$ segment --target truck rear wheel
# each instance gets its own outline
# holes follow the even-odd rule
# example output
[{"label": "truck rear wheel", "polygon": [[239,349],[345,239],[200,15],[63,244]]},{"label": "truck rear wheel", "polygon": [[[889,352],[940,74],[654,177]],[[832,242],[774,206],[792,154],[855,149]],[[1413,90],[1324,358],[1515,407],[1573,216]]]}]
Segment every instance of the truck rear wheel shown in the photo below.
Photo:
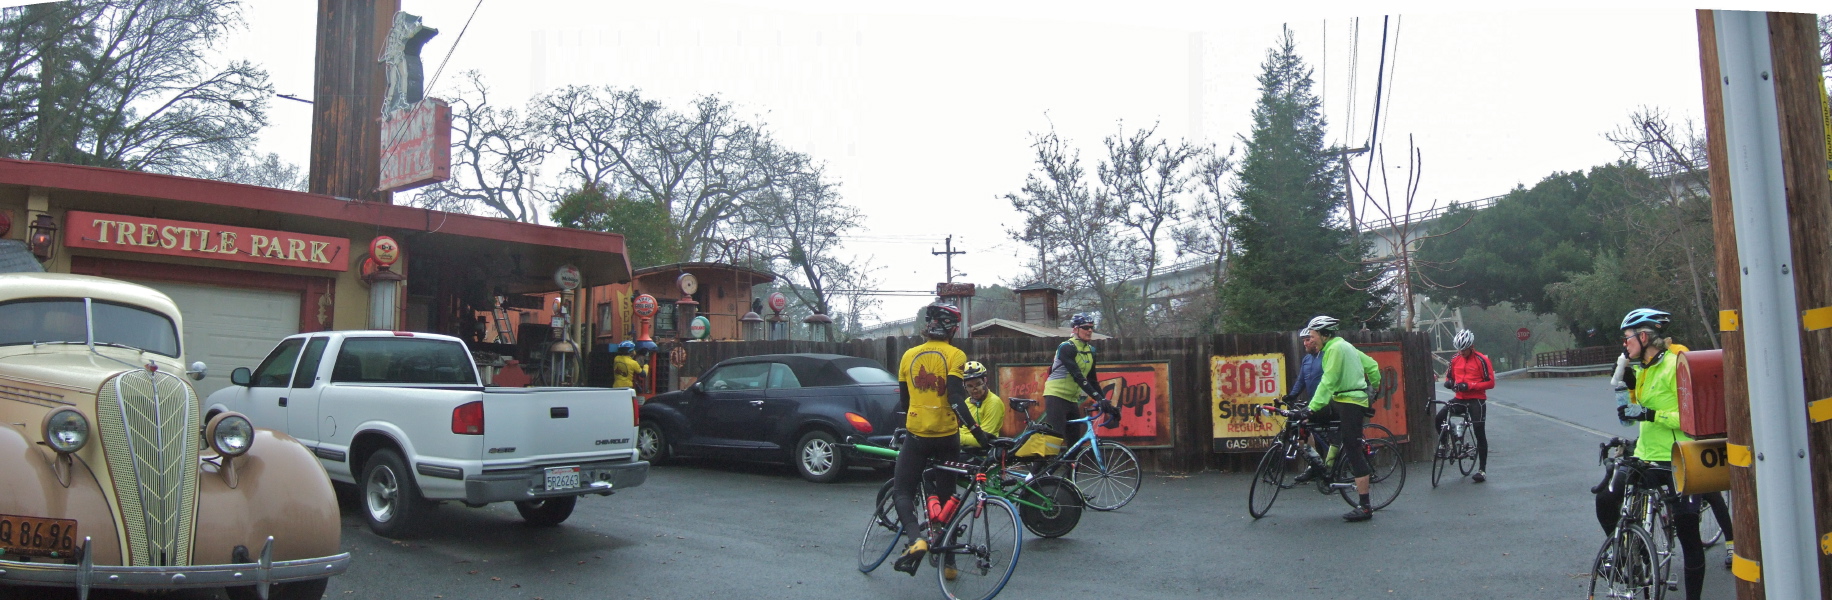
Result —
[{"label": "truck rear wheel", "polygon": [[575,507],[578,496],[569,496],[530,501],[518,501],[514,504],[522,517],[530,526],[545,527],[556,526],[567,520]]},{"label": "truck rear wheel", "polygon": [[372,531],[384,537],[395,538],[410,535],[425,511],[431,508],[430,503],[423,500],[412,477],[398,451],[391,448],[376,450],[365,463],[361,483],[361,503],[364,515]]}]

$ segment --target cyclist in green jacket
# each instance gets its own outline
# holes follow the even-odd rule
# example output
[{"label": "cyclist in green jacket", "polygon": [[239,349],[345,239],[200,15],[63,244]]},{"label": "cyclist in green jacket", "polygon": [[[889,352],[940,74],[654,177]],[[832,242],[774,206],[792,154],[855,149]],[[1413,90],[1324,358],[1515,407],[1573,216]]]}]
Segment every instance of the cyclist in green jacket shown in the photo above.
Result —
[{"label": "cyclist in green jacket", "polygon": [[[1676,344],[1663,333],[1672,320],[1670,314],[1656,309],[1640,308],[1627,314],[1619,327],[1624,335],[1623,343],[1634,373],[1633,404],[1616,407],[1619,420],[1639,423],[1639,436],[1635,446],[1635,457],[1660,466],[1653,471],[1665,477],[1648,484],[1672,486],[1671,471],[1672,450],[1675,442],[1692,440],[1680,428],[1676,370]],[[1684,560],[1685,587],[1688,600],[1697,600],[1701,594],[1706,566],[1700,531],[1701,496],[1675,497],[1668,506],[1673,515]],[[1623,501],[1623,491],[1613,485],[1602,488],[1595,496],[1598,521],[1606,533],[1613,535]]]},{"label": "cyclist in green jacket", "polygon": [[[1346,454],[1359,498],[1359,505],[1342,516],[1346,521],[1357,522],[1370,520],[1373,512],[1369,498],[1371,466],[1367,462],[1361,439],[1361,432],[1371,412],[1368,392],[1380,384],[1379,366],[1375,361],[1338,336],[1339,322],[1333,317],[1319,316],[1312,319],[1306,327],[1321,350],[1322,377],[1307,407],[1313,422],[1339,422],[1339,446],[1331,447],[1329,461],[1332,465],[1339,453]],[[1295,480],[1302,484],[1325,474],[1320,468],[1314,466]]]}]

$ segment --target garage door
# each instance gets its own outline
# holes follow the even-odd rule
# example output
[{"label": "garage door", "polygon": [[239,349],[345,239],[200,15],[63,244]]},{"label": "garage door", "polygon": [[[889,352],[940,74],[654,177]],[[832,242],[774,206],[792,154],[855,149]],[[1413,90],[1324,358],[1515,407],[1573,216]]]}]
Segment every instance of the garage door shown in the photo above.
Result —
[{"label": "garage door", "polygon": [[196,385],[200,398],[229,385],[230,372],[237,367],[255,368],[280,339],[299,332],[300,293],[151,281],[135,281],[167,294],[176,304],[183,315],[185,364],[202,360],[207,366],[207,377]]}]

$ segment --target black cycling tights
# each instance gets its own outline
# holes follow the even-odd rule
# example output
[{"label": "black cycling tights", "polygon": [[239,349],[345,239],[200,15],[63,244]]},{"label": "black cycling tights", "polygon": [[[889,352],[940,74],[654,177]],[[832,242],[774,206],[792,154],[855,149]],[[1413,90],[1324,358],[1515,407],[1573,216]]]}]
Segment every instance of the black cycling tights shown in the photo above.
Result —
[{"label": "black cycling tights", "polygon": [[[918,531],[915,502],[918,496],[918,483],[930,461],[959,461],[960,439],[957,434],[931,438],[911,435],[905,438],[899,451],[894,472],[893,500],[904,531],[912,540],[923,535]],[[931,472],[929,480],[930,489],[940,494],[952,494],[955,487],[956,474],[948,471],[936,470]]]},{"label": "black cycling tights", "polygon": [[[1667,507],[1673,516],[1678,540],[1684,559],[1685,588],[1688,600],[1699,600],[1706,568],[1705,553],[1700,532],[1700,505],[1704,495],[1692,495],[1673,498]],[[1632,476],[1632,470],[1622,466],[1609,484],[1596,494],[1596,516],[1606,535],[1612,535],[1619,519],[1623,497],[1623,482]],[[1672,486],[1671,470],[1655,469],[1650,472],[1655,481],[1642,482],[1643,485],[1659,485]],[[1720,518],[1720,524],[1729,540],[1732,532],[1727,520]],[[1664,535],[1659,532],[1649,532],[1650,535]],[[1667,465],[1671,463],[1660,462],[1655,464]]]},{"label": "black cycling tights", "polygon": [[1312,421],[1319,423],[1337,422],[1338,426],[1338,441],[1341,448],[1338,459],[1346,455],[1350,474],[1357,478],[1370,475],[1373,471],[1367,460],[1362,440],[1362,432],[1368,416],[1368,408],[1354,404],[1333,401],[1323,409],[1312,414]]},{"label": "black cycling tights", "polygon": [[[1472,426],[1477,442],[1476,446],[1478,461],[1477,471],[1486,471],[1486,460],[1488,452],[1488,441],[1485,430],[1486,412],[1486,400],[1476,400],[1452,400],[1456,404],[1461,404],[1467,407],[1466,417]],[[1452,405],[1447,405],[1438,411],[1434,419],[1437,428],[1441,429],[1447,419],[1448,412]]]},{"label": "black cycling tights", "polygon": [[1046,395],[1044,421],[1047,426],[1058,434],[1064,437],[1064,450],[1082,437],[1086,423],[1069,424],[1068,420],[1082,418],[1078,402],[1051,395]]}]

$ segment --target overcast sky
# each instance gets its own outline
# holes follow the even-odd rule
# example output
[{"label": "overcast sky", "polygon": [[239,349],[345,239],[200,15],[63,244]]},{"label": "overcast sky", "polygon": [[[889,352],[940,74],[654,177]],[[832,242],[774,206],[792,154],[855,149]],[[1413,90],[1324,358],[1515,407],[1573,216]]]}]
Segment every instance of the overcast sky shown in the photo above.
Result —
[{"label": "overcast sky", "polygon": [[[1702,105],[1694,12],[1652,3],[1557,2],[1542,8],[1459,13],[1416,3],[1325,3],[1310,8],[1243,13],[1178,2],[1007,2],[989,8],[977,2],[931,1],[916,5],[860,9],[859,3],[819,1],[545,2],[485,0],[460,42],[459,34],[476,3],[470,0],[403,0],[403,8],[442,32],[422,50],[428,78],[451,56],[428,96],[453,96],[464,70],[482,70],[498,103],[520,105],[534,94],[572,83],[634,87],[675,107],[700,94],[717,93],[767,124],[778,140],[823,162],[866,222],[845,247],[872,262],[887,290],[929,290],[944,277],[943,260],[930,254],[948,234],[968,253],[954,261],[965,281],[991,285],[1019,277],[1022,247],[1004,233],[1019,217],[999,195],[1018,190],[1032,166],[1028,135],[1054,126],[1083,149],[1082,158],[1091,175],[1105,135],[1157,123],[1159,135],[1231,146],[1247,133],[1261,63],[1284,23],[1290,26],[1324,96],[1331,142],[1361,146],[1369,137],[1382,33],[1381,10],[1391,11],[1380,140],[1400,165],[1409,135],[1424,154],[1419,206],[1496,196],[1560,170],[1586,169],[1621,157],[1603,137],[1642,105],[1697,119]],[[315,1],[249,2],[245,27],[221,46],[225,57],[252,59],[266,67],[278,92],[311,97]],[[310,106],[275,98],[260,146],[302,166],[309,162]],[[921,298],[886,297],[880,319],[912,315]],[[1811,10],[1806,2],[1764,2],[1766,10]]]}]

